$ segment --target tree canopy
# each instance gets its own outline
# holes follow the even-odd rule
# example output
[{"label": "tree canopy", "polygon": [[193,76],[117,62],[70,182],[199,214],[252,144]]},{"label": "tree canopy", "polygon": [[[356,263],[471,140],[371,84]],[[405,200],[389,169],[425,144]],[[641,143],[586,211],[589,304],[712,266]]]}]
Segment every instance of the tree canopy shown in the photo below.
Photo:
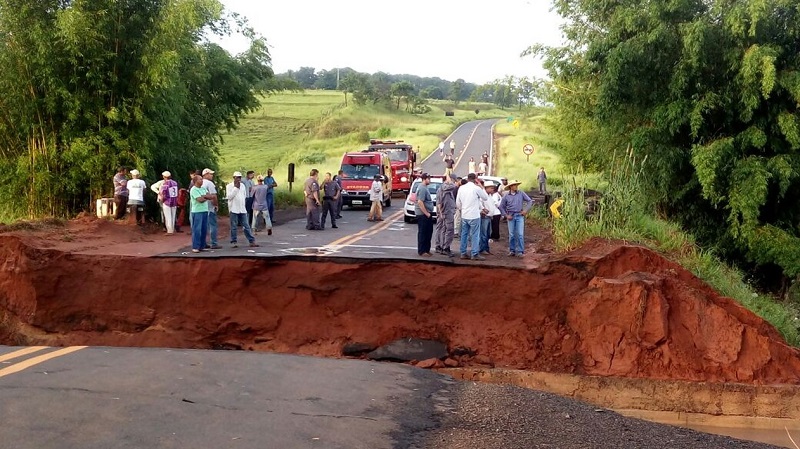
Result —
[{"label": "tree canopy", "polygon": [[[272,76],[266,43],[235,15],[227,15],[218,0],[0,0],[0,125],[0,204],[11,209],[4,213],[19,216],[65,215],[88,207],[90,199],[111,192],[110,179],[118,165],[134,166],[153,180],[165,169],[182,176],[191,169],[216,166],[220,129],[234,127],[239,117],[259,105],[256,95],[264,80]],[[236,57],[204,38],[207,32],[221,34],[242,33],[252,41],[249,49]]]},{"label": "tree canopy", "polygon": [[663,212],[679,219],[703,241],[712,244],[723,254],[768,272],[777,270],[790,277],[800,275],[800,123],[800,4],[795,0],[682,0],[646,1],[556,0],[555,8],[566,21],[563,30],[568,44],[558,48],[533,47],[527,52],[543,56],[552,80],[550,92],[556,111],[550,123],[566,158],[587,168],[607,168],[613,154],[622,152],[629,144],[640,158],[646,158],[649,196]]}]

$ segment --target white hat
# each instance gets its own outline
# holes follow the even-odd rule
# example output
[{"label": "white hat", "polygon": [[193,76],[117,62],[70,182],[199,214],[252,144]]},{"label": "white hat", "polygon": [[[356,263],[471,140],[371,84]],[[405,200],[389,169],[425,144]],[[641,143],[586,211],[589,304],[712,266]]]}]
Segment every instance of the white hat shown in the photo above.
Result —
[{"label": "white hat", "polygon": [[239,177],[243,177],[242,176],[241,172],[237,171],[235,171],[232,176],[233,176],[233,178]]},{"label": "white hat", "polygon": [[140,174],[140,172],[136,169],[134,169],[130,171],[130,174],[133,176],[139,176]]},{"label": "white hat", "polygon": [[162,177],[171,177],[171,173],[169,171],[166,171],[162,172]]},{"label": "white hat", "polygon": [[212,170],[208,168],[206,168],[202,171],[202,175],[210,174],[214,174],[215,172]]}]

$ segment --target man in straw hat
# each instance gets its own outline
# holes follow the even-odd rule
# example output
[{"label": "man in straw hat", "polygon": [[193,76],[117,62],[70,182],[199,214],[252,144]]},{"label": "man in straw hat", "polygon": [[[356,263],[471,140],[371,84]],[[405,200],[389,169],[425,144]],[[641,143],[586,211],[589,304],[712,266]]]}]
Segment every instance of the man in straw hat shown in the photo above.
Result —
[{"label": "man in straw hat", "polygon": [[508,192],[502,199],[499,208],[502,215],[507,219],[509,234],[509,256],[524,257],[524,218],[533,203],[530,197],[524,192],[517,190],[521,183],[517,180],[513,180],[508,182],[507,188]]}]

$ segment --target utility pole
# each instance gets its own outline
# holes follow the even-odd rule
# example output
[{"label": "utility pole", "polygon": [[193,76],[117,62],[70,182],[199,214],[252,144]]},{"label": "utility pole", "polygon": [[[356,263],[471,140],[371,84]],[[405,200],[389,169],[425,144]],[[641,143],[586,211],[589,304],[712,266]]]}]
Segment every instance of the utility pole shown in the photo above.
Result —
[{"label": "utility pole", "polygon": [[336,86],[336,90],[339,90],[340,86],[340,70],[341,69],[337,68],[337,75]]}]

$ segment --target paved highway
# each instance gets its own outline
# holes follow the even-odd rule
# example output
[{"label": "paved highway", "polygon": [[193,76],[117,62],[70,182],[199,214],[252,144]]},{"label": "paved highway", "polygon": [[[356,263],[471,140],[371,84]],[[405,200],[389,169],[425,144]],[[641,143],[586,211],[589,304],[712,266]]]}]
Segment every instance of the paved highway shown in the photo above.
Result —
[{"label": "paved highway", "polygon": [[[249,248],[246,244],[234,249],[225,243],[230,239],[227,234],[220,233],[219,242],[225,248],[192,255],[189,245],[178,252],[163,254],[167,257],[275,257],[298,256],[360,258],[395,260],[400,259],[420,259],[416,251],[417,225],[404,223],[403,218],[404,197],[395,197],[390,208],[384,208],[384,221],[375,223],[367,222],[368,208],[346,209],[342,212],[343,219],[337,220],[338,229],[331,229],[329,220],[324,231],[310,231],[305,229],[305,218],[293,220],[276,227],[272,236],[268,236],[263,233],[256,237],[261,247]],[[445,141],[445,152],[449,151],[449,140],[456,140],[455,156],[456,160],[455,174],[467,175],[469,158],[473,156],[477,162],[484,151],[493,152],[493,127],[497,120],[479,120],[465,123],[456,129]],[[501,242],[493,243],[498,257],[481,263],[487,264],[524,265],[523,260],[505,257],[507,250],[506,231],[501,225]],[[446,166],[436,150],[420,164],[424,171],[434,174],[443,174]],[[451,264],[474,262],[435,255],[427,261]],[[245,241],[241,231],[238,238],[240,243]],[[457,250],[457,240],[451,248]]]},{"label": "paved highway", "polygon": [[453,381],[438,375],[405,365],[234,351],[201,351],[87,347],[55,348],[0,347],[0,449],[184,448],[203,449],[232,448],[386,448],[401,446],[405,440],[432,426],[436,399]]}]

